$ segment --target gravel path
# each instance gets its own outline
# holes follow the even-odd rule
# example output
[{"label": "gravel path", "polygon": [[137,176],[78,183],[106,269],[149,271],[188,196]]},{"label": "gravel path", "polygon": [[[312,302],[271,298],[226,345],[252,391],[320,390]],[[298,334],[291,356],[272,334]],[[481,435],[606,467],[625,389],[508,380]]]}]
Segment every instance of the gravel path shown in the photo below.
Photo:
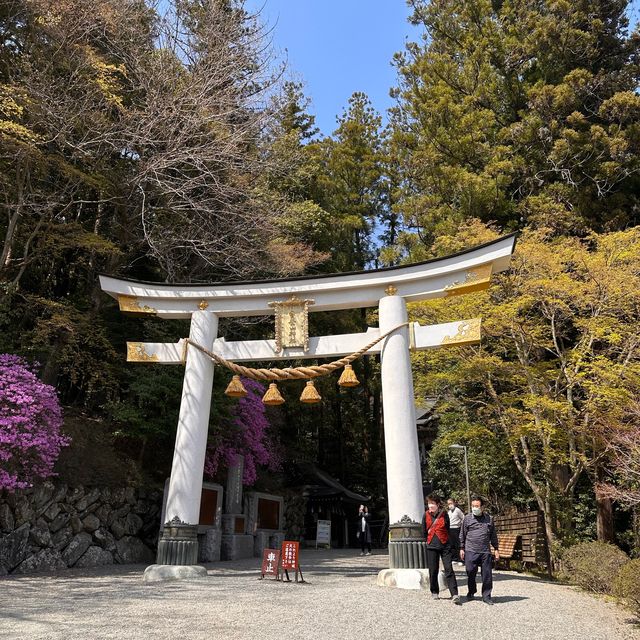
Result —
[{"label": "gravel path", "polygon": [[[427,593],[379,587],[374,583],[377,571],[388,566],[386,553],[363,558],[348,550],[303,550],[301,561],[307,584],[277,583],[273,579],[258,581],[259,559],[209,564],[209,578],[198,581],[147,585],[140,579],[144,566],[115,566],[92,570],[66,570],[57,574],[0,578],[0,637],[4,640],[48,639],[83,639],[266,640],[287,638],[340,640],[353,638],[418,640],[455,637],[460,640],[582,640],[586,638],[640,640],[640,629],[632,623],[630,614],[616,605],[567,587],[508,572],[497,572],[494,577],[494,608],[477,601],[456,608],[448,598],[433,602]],[[463,586],[463,572],[457,571],[459,584]]]}]

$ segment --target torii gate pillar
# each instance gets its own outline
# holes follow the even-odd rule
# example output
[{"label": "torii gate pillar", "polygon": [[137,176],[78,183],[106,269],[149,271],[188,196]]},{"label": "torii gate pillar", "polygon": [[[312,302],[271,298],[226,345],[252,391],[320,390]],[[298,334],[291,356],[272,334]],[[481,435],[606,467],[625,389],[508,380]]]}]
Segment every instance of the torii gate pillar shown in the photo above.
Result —
[{"label": "torii gate pillar", "polygon": [[[424,508],[420,459],[417,437],[413,382],[410,354],[409,327],[404,327],[387,338],[381,351],[381,373],[389,514],[390,530],[389,555],[391,568],[425,568],[423,543],[424,537],[421,527],[421,519]],[[397,295],[388,295],[379,301],[379,325],[382,334],[408,321],[405,299]]]},{"label": "torii gate pillar", "polygon": [[[166,508],[166,513],[169,524],[164,530],[158,545],[158,564],[171,565],[196,565],[198,556],[197,530],[199,519],[200,502],[212,392],[214,366],[210,358],[197,349],[188,349],[186,357],[182,396]],[[199,310],[192,313],[189,338],[211,350],[217,336],[218,318],[215,313]]]}]

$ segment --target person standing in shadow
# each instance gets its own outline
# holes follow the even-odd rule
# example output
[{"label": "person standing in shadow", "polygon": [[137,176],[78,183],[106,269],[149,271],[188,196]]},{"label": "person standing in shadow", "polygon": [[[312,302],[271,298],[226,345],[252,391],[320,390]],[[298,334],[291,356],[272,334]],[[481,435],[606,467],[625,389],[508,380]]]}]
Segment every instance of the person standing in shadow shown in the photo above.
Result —
[{"label": "person standing in shadow", "polygon": [[[360,504],[358,515],[358,527],[357,536],[361,544],[361,556],[371,555],[371,530],[369,521],[370,519],[370,515],[366,506]],[[365,554],[365,548],[367,549]]]},{"label": "person standing in shadow", "polygon": [[427,497],[427,510],[423,517],[422,523],[423,531],[427,541],[426,550],[430,582],[430,589],[433,599],[439,599],[439,584],[438,577],[440,558],[443,564],[445,579],[453,602],[457,605],[461,604],[458,590],[456,577],[452,567],[452,549],[449,532],[450,528],[449,516],[443,507],[440,497],[432,494]]}]

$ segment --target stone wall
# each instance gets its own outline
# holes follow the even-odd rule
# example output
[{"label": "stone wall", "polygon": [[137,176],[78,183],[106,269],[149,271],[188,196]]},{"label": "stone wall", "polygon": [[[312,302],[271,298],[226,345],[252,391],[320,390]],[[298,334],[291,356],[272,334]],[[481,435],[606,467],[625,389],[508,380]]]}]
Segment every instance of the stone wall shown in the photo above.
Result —
[{"label": "stone wall", "polygon": [[0,575],[48,571],[72,567],[81,568],[112,564],[144,563],[151,564],[155,561],[162,496],[162,491],[128,488],[109,488],[75,487],[47,482],[36,487],[14,492],[0,492]]}]

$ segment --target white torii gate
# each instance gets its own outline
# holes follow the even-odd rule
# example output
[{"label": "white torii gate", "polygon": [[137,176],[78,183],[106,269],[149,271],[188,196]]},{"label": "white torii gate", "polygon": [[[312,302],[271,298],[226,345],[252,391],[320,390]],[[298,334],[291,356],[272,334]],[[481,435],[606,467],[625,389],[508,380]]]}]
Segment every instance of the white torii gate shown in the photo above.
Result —
[{"label": "white torii gate", "polygon": [[[119,301],[120,311],[143,315],[152,314],[165,318],[191,318],[189,339],[224,358],[234,362],[310,358],[327,358],[349,354],[367,345],[376,337],[408,322],[406,302],[458,295],[488,288],[492,274],[507,269],[515,246],[516,233],[460,253],[416,264],[359,272],[263,281],[176,285],[133,281],[100,275],[101,288]],[[425,568],[420,523],[424,507],[416,425],[410,349],[420,350],[447,345],[475,344],[480,340],[480,318],[424,327],[414,322],[395,331],[367,353],[381,353],[381,375],[389,514],[391,539],[389,545],[391,566],[399,568]],[[197,562],[197,530],[213,379],[213,363],[205,354],[181,341],[174,344],[128,342],[127,350],[128,361],[185,365],[183,390],[165,514],[176,524],[163,537],[159,563],[175,565],[191,565]],[[218,318],[274,314],[271,302],[292,296],[314,299],[311,312],[379,306],[379,326],[362,333],[310,338],[308,351],[291,347],[278,354],[273,340],[227,342],[217,336]]]}]

